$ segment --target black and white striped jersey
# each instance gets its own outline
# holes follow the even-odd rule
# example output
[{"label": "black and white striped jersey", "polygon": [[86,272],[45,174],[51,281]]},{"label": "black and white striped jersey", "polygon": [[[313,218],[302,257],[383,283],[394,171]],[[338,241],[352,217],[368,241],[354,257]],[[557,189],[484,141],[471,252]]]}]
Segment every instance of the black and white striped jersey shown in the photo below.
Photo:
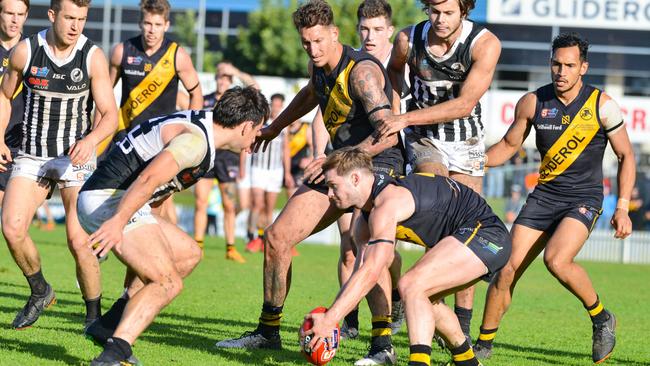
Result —
[{"label": "black and white striped jersey", "polygon": [[21,149],[24,153],[40,157],[56,157],[67,153],[71,145],[82,138],[90,131],[91,125],[90,115],[93,105],[89,78],[91,56],[97,47],[82,34],[67,59],[59,59],[54,56],[46,40],[46,33],[52,29],[46,29],[26,39],[28,47],[28,57],[23,73],[25,109],[23,124],[23,137]]},{"label": "black and white striped jersey", "polygon": [[204,111],[181,111],[170,115],[150,119],[136,126],[128,132],[125,138],[116,143],[116,148],[112,149],[106,159],[103,160],[95,171],[83,186],[81,191],[108,189],[126,190],[165,147],[161,133],[164,126],[172,124],[181,124],[200,129],[207,142],[207,152],[200,165],[182,170],[169,182],[157,188],[151,199],[152,202],[165,198],[171,193],[183,190],[194,184],[214,166],[215,151],[212,112]]},{"label": "black and white striped jersey", "polygon": [[[428,34],[432,24],[427,20],[413,26],[410,34],[408,64],[410,71],[410,89],[412,97],[407,110],[421,109],[451,100],[459,96],[461,87],[471,69],[472,63],[472,49],[476,41],[489,30],[471,21],[463,20],[461,33],[449,51],[441,57],[436,57],[428,51]],[[435,139],[445,141],[463,141],[476,136],[482,137],[484,133],[484,128],[481,118],[481,106],[478,102],[470,114],[465,117],[444,123],[432,125],[410,127],[417,133]]]},{"label": "black and white striped jersey", "polygon": [[[251,169],[272,170],[283,170],[283,160],[284,136],[286,132],[284,129],[276,138],[271,141],[267,147],[266,152],[261,149],[256,153],[251,154]],[[272,121],[268,120],[265,124],[267,127]]]}]

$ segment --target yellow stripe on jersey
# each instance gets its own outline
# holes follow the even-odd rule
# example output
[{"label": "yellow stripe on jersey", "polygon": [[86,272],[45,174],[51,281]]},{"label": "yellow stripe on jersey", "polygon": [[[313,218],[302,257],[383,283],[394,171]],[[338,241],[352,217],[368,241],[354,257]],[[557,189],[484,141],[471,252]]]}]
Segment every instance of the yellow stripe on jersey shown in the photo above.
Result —
[{"label": "yellow stripe on jersey", "polygon": [[291,136],[289,143],[290,156],[293,157],[304,148],[307,144],[307,133],[308,125],[304,122],[296,133]]},{"label": "yellow stripe on jersey", "polygon": [[399,240],[405,241],[420,245],[426,247],[426,245],[420,237],[411,229],[407,227],[401,225],[397,225],[395,238]]},{"label": "yellow stripe on jersey", "polygon": [[589,144],[600,129],[600,124],[596,115],[599,90],[594,90],[589,98],[581,108],[579,113],[575,116],[568,127],[546,153],[541,163],[539,172],[540,174],[538,182],[542,185],[553,180],[569,168],[581,154]]},{"label": "yellow stripe on jersey", "polygon": [[138,116],[158,98],[172,80],[176,74],[175,61],[175,56],[178,45],[173,42],[165,53],[143,80],[130,92],[128,97],[120,109],[118,131],[125,129],[129,126],[130,122]]},{"label": "yellow stripe on jersey", "polygon": [[[19,96],[23,89],[23,83],[20,83],[16,89],[12,98],[12,100],[17,98]],[[0,79],[0,84],[1,82],[1,77]]]},{"label": "yellow stripe on jersey", "polygon": [[355,63],[354,61],[350,61],[346,68],[337,76],[333,90],[330,91],[329,99],[323,115],[323,120],[331,138],[334,139],[337,130],[347,119],[347,117],[352,107],[353,103],[348,91],[348,77]]}]

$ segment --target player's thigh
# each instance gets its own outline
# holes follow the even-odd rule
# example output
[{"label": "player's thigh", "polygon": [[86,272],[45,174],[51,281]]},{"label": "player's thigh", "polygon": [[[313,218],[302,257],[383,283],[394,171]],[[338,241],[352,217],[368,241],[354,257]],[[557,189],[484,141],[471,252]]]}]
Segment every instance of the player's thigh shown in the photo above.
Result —
[{"label": "player's thigh", "polygon": [[17,176],[10,179],[6,188],[2,208],[2,224],[5,226],[11,223],[13,227],[20,226],[21,229],[27,230],[37,209],[45,200],[50,190],[50,187],[29,178]]},{"label": "player's thigh", "polygon": [[523,264],[531,262],[533,259],[537,257],[546,244],[547,240],[546,234],[542,231],[518,224],[514,224],[511,229],[512,245],[512,251],[507,266],[516,270]]},{"label": "player's thigh", "polygon": [[475,191],[476,193],[481,194],[482,190],[483,176],[474,176],[457,172],[449,171],[449,177],[460,183],[465,185]]},{"label": "player's thigh", "polygon": [[222,199],[222,203],[224,208],[230,208],[230,207],[234,208],[236,203],[237,195],[237,191],[235,182],[228,182],[226,183],[219,183],[219,187]]},{"label": "player's thigh", "polygon": [[547,242],[544,257],[546,261],[554,259],[562,261],[572,261],[582,248],[589,235],[589,231],[585,225],[577,219],[570,217],[565,217],[559,224],[556,230]]},{"label": "player's thigh", "polygon": [[330,201],[326,194],[303,185],[298,190],[287,202],[287,203],[272,225],[271,229],[274,235],[280,235],[290,242],[295,244],[306,238],[313,233],[322,230],[331,224],[343,214],[343,211],[337,208]]},{"label": "player's thigh", "polygon": [[72,186],[60,189],[61,198],[65,211],[66,215],[65,219],[66,223],[66,230],[68,234],[68,238],[71,240],[80,236],[85,238],[86,232],[82,228],[78,218],[77,205],[78,198],[81,187],[79,186]]},{"label": "player's thigh", "polygon": [[166,239],[166,243],[169,247],[172,257],[176,263],[201,256],[201,250],[196,241],[185,232],[177,226],[159,218],[161,217],[155,217]]},{"label": "player's thigh", "polygon": [[414,281],[418,281],[415,287],[429,296],[466,285],[471,283],[488,272],[488,268],[474,252],[453,236],[449,236],[444,238],[422,256],[411,269],[409,269],[403,277],[408,279],[407,282]]},{"label": "player's thigh", "polygon": [[253,211],[257,211],[259,212],[263,210],[265,206],[265,202],[264,191],[262,188],[253,187],[255,188],[251,188],[252,204],[251,208],[252,206]]},{"label": "player's thigh", "polygon": [[145,282],[158,281],[164,281],[170,274],[177,275],[176,268],[173,261],[173,253],[161,228],[158,224],[145,224],[131,229],[124,233],[122,244],[114,247],[113,251],[119,259],[135,272],[137,276]]},{"label": "player's thigh", "polygon": [[194,185],[194,195],[196,200],[207,205],[208,199],[213,186],[213,179],[209,178],[202,178]]}]

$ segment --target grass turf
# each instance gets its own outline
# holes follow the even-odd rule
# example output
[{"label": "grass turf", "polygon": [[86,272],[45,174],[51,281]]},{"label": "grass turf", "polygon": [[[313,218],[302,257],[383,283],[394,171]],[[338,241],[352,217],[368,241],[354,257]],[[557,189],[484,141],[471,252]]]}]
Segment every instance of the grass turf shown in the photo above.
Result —
[{"label": "grass turf", "polygon": [[[223,240],[215,238],[207,238],[205,259],[187,280],[183,293],[162,313],[134,346],[134,354],[146,365],[297,365],[306,363],[298,352],[297,331],[303,315],[315,306],[330,304],[338,289],[336,269],[339,248],[330,246],[299,245],[300,256],[295,258],[292,290],[285,306],[282,335],[285,349],[281,351],[220,350],[213,347],[217,340],[236,336],[255,327],[261,306],[262,284],[262,254],[244,254],[249,263],[241,265],[225,260]],[[87,365],[101,350],[82,337],[84,307],[74,276],[74,263],[66,247],[63,229],[59,226],[54,232],[31,231],[43,259],[43,273],[57,293],[58,303],[44,313],[35,326],[23,331],[11,330],[10,324],[15,314],[24,304],[28,291],[27,283],[4,245],[0,262],[0,365]],[[537,260],[519,283],[511,309],[504,319],[496,339],[495,354],[484,365],[591,365],[591,325],[586,312],[577,300],[548,274],[541,262]],[[616,313],[618,321],[618,344],[612,357],[605,365],[650,365],[650,353],[644,340],[650,325],[650,294],[645,287],[650,276],[650,266],[624,265],[600,263],[583,263],[596,286],[605,306]],[[331,365],[349,365],[365,353],[369,339],[369,314],[365,304],[360,307],[361,338],[344,342]],[[104,290],[104,310],[120,294],[123,266],[112,256],[102,267]],[[481,283],[477,289],[472,335],[477,336],[486,286]],[[408,357],[408,340],[404,328],[394,339],[400,364],[405,364]],[[421,255],[416,251],[404,251],[405,269]],[[438,364],[450,358],[434,347],[431,364]]]}]

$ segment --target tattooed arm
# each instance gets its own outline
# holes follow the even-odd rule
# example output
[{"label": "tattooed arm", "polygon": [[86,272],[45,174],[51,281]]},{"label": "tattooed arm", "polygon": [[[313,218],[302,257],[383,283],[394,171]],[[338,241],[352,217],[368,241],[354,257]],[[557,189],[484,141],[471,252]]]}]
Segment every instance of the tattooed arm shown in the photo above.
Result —
[{"label": "tattooed arm", "polygon": [[[351,95],[353,99],[360,101],[368,115],[368,119],[372,126],[376,128],[377,124],[385,118],[393,115],[391,108],[391,103],[384,92],[385,83],[390,81],[385,80],[382,73],[379,65],[372,61],[362,61],[354,67],[350,75]],[[395,145],[398,142],[396,133],[377,138],[374,133],[356,146],[373,156],[378,154],[384,150]]]}]

